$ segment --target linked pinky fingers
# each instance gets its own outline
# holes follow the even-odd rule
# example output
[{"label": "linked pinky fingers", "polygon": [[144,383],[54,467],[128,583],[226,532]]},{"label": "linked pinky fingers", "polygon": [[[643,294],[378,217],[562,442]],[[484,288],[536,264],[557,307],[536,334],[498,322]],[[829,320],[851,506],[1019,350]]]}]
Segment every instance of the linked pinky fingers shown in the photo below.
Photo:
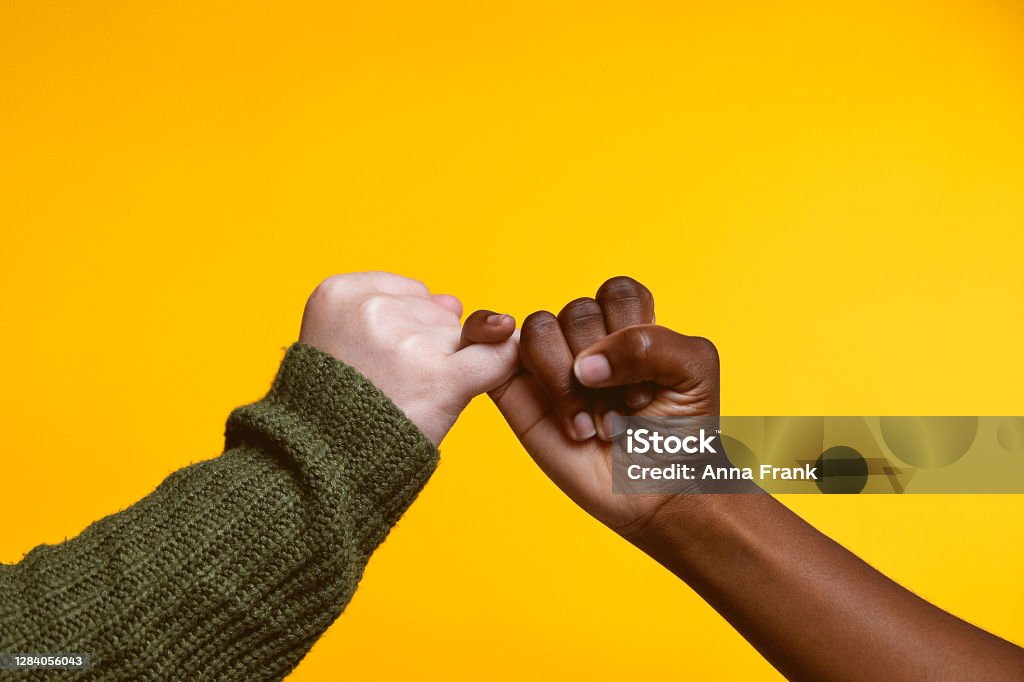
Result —
[{"label": "linked pinky fingers", "polygon": [[477,310],[470,314],[463,324],[459,347],[461,349],[476,343],[502,343],[512,337],[516,329],[515,319],[510,315],[498,313],[488,310]]}]

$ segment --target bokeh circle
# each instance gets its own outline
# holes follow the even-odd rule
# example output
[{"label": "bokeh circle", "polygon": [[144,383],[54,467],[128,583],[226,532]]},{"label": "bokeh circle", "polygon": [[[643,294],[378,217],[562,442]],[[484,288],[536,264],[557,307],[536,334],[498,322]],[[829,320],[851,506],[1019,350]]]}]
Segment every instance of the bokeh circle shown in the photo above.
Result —
[{"label": "bokeh circle", "polygon": [[913,467],[929,469],[947,466],[961,458],[970,448],[976,438],[979,420],[977,416],[966,416],[956,417],[945,416],[941,417],[881,417],[880,422],[882,436],[889,450],[903,462]]}]

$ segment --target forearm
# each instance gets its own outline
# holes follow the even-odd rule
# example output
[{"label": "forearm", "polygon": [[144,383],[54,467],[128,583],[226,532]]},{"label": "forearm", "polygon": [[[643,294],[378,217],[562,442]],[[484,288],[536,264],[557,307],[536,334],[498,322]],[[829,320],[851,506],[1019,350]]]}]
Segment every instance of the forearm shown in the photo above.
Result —
[{"label": "forearm", "polygon": [[738,495],[686,495],[673,498],[633,542],[689,584],[787,677],[798,680],[959,679],[1014,680],[1024,677],[1024,651],[937,608],[894,583],[765,494]]},{"label": "forearm", "polygon": [[111,679],[278,679],[292,668],[338,615],[352,596],[368,557],[419,490],[436,465],[437,451],[384,395],[351,369],[306,345],[291,348],[272,390],[263,401],[237,410],[229,421],[226,453],[172,474],[156,491],[128,509],[93,524],[79,536],[60,545],[35,548],[20,563],[0,569],[0,651],[89,653],[93,664],[80,677]]}]

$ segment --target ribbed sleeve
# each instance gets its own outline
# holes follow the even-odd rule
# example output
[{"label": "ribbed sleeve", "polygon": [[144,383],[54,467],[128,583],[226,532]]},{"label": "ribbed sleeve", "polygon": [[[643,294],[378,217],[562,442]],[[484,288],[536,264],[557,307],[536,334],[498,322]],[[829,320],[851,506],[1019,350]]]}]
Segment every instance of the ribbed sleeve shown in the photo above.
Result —
[{"label": "ribbed sleeve", "polygon": [[76,652],[91,655],[91,667],[83,671],[5,671],[18,678],[133,680],[160,679],[272,680],[286,676],[351,599],[367,560],[431,475],[438,461],[438,451],[392,402],[356,371],[310,346],[292,345],[266,398],[236,410],[228,419],[224,454],[173,473],[151,494],[129,508],[92,524],[79,536],[59,545],[35,547],[19,564],[0,566],[0,651],[28,653]]}]

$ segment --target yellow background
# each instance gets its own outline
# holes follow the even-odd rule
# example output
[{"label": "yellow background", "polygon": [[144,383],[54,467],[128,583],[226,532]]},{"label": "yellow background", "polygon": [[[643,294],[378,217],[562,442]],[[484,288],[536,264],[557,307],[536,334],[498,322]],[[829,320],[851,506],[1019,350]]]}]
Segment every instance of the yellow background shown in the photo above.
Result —
[{"label": "yellow background", "polygon": [[[234,405],[260,397],[297,330],[304,298],[320,279],[335,272],[383,268],[422,278],[437,290],[518,316],[590,293],[609,275],[631,273],[656,292],[659,322],[716,340],[723,358],[723,408],[729,414],[1020,414],[1024,227],[1024,7],[1016,0],[697,3],[579,2],[151,3],[11,1],[0,4],[0,324],[2,456],[0,559],[13,562],[37,543],[57,541],[148,493],[169,471],[219,452],[224,417]],[[292,679],[513,679],[616,678],[773,679],[771,668],[686,587],[576,509],[536,470],[486,401],[475,402],[444,444],[442,468],[376,556],[351,606],[300,666]],[[786,498],[787,504],[888,574],[945,608],[1015,641],[1024,641],[1022,497]]]}]

